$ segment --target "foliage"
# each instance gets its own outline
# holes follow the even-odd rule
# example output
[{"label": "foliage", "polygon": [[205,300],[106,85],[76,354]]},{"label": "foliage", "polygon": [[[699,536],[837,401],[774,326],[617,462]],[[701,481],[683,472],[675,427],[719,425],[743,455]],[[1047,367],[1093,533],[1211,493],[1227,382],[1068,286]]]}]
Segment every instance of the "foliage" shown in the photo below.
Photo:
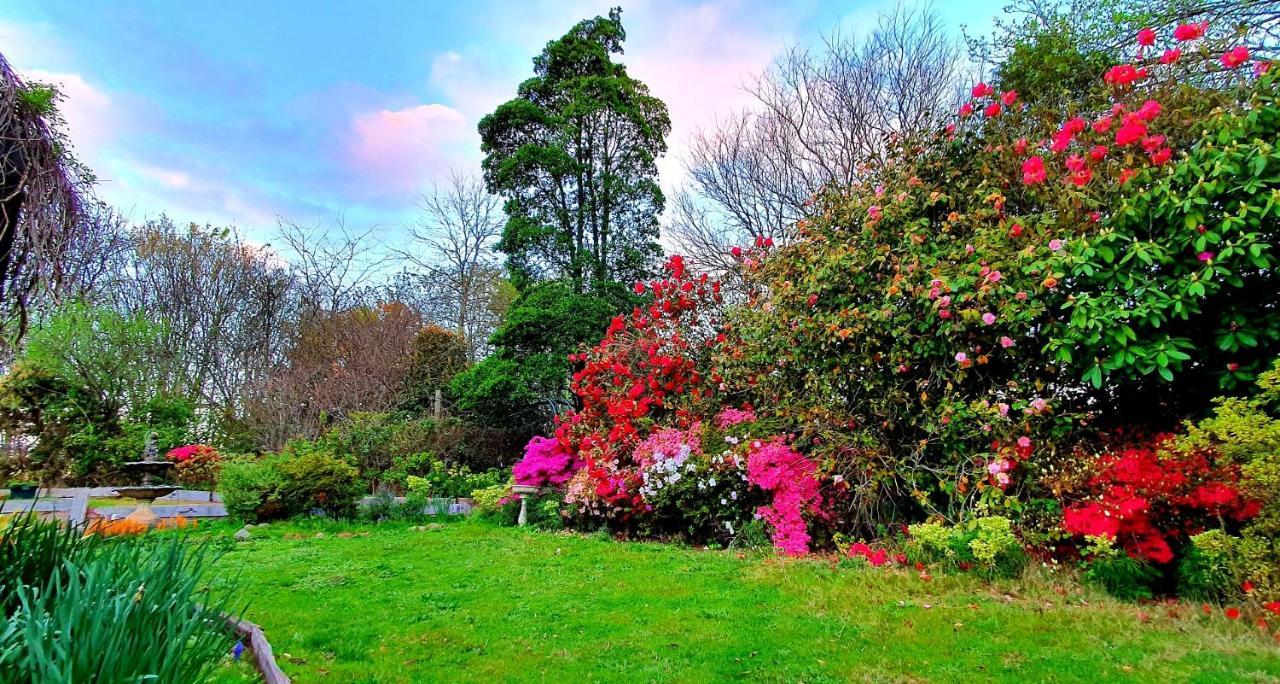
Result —
[{"label": "foliage", "polygon": [[529,287],[516,301],[490,341],[496,348],[493,354],[455,377],[449,388],[459,407],[485,423],[508,425],[531,432],[543,426],[550,417],[567,404],[568,355],[577,351],[581,345],[598,340],[616,311],[630,304],[630,298],[613,288],[603,287],[591,293],[577,293],[569,282],[555,281]]},{"label": "foliage", "polygon": [[538,280],[566,278],[575,293],[586,292],[596,284],[633,281],[648,276],[661,250],[656,241],[664,197],[657,181],[656,159],[666,151],[665,137],[671,128],[666,106],[611,57],[621,52],[626,35],[621,23],[621,9],[614,8],[608,16],[582,21],[559,39],[551,41],[534,60],[534,76],[519,85],[516,98],[501,105],[479,123],[485,180],[490,191],[504,196],[507,219],[498,248],[508,255],[508,266],[519,290]]},{"label": "foliage", "polygon": [[512,468],[512,474],[516,483],[520,485],[540,487],[564,485],[582,465],[560,445],[559,441],[554,438],[534,436],[526,446],[523,459]]},{"label": "foliage", "polygon": [[363,492],[356,467],[329,452],[305,442],[290,442],[282,453],[278,468],[282,478],[281,487],[277,494],[287,510],[296,515],[318,509],[333,517],[348,516],[354,512],[356,504]]},{"label": "foliage", "polygon": [[1129,601],[1151,599],[1155,588],[1162,578],[1162,572],[1144,558],[1132,556],[1116,548],[1104,539],[1098,539],[1092,548],[1089,559],[1085,564],[1082,576],[1085,582],[1100,587],[1116,598]]},{"label": "foliage", "polygon": [[432,498],[445,498],[470,497],[473,491],[496,486],[504,482],[507,476],[506,472],[497,469],[480,472],[473,472],[466,465],[454,464],[450,465],[436,458],[428,458],[426,467],[422,469],[420,476],[410,475],[407,479],[407,489],[410,494]]},{"label": "foliage", "polygon": [[5,604],[11,606],[6,623],[0,630],[0,682],[107,681],[203,681],[234,642],[222,614],[228,608],[229,586],[225,581],[212,591],[207,587],[214,559],[208,546],[192,545],[177,537],[168,540],[134,539],[108,542],[74,541],[74,532],[61,531],[56,525],[27,519],[0,531],[0,549],[13,549],[26,570],[39,569],[20,584],[3,586]]},{"label": "foliage", "polygon": [[233,518],[249,521],[260,521],[287,516],[278,495],[282,477],[278,470],[278,459],[270,457],[265,458],[247,455],[227,459],[222,465],[219,492],[228,513]]}]

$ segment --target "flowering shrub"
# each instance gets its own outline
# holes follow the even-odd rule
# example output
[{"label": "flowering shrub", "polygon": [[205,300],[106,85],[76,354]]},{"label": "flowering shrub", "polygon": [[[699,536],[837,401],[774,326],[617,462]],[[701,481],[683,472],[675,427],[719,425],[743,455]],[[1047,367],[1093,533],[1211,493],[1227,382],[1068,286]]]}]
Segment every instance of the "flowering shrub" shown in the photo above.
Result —
[{"label": "flowering shrub", "polygon": [[741,271],[754,292],[745,306],[730,310],[715,367],[724,379],[723,393],[763,408],[814,459],[851,486],[838,514],[847,524],[869,531],[887,523],[931,515],[960,520],[980,504],[993,512],[1016,513],[1018,501],[1046,495],[1042,481],[1081,435],[1120,422],[1166,429],[1171,419],[1204,409],[1213,395],[1248,378],[1280,350],[1280,318],[1270,301],[1280,286],[1280,206],[1269,200],[1280,178],[1280,115],[1273,75],[1240,68],[1223,75],[1213,47],[1182,42],[1183,58],[1160,63],[1160,35],[1141,57],[1117,66],[1065,112],[993,84],[979,84],[954,125],[930,138],[901,140],[888,164],[862,169],[858,183],[822,193],[786,241],[740,252]]},{"label": "flowering shrub", "polygon": [[191,444],[174,448],[167,452],[166,457],[175,463],[174,470],[177,481],[188,488],[208,488],[212,490],[217,484],[221,469],[222,456],[211,446],[200,444]]},{"label": "flowering shrub", "polygon": [[1161,436],[1149,443],[1116,450],[1098,457],[1097,472],[1088,482],[1088,498],[1064,506],[1063,527],[1074,536],[1111,539],[1132,557],[1157,564],[1169,564],[1190,536],[1215,526],[1220,521],[1238,524],[1255,516],[1260,508],[1258,502],[1244,497],[1238,487],[1238,472],[1234,467],[1219,465],[1211,453],[1197,452],[1183,455],[1170,453],[1171,437]]}]

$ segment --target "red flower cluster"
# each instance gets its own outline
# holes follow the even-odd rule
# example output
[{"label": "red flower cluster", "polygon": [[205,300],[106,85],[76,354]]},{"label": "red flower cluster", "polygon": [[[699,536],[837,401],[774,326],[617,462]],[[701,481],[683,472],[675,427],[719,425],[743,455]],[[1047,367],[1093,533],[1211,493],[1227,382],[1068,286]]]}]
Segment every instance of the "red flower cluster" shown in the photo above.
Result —
[{"label": "red flower cluster", "polygon": [[1073,535],[1103,537],[1115,540],[1132,556],[1163,564],[1174,560],[1176,546],[1223,519],[1242,522],[1258,514],[1259,503],[1245,498],[1238,488],[1239,473],[1233,468],[1215,464],[1211,454],[1197,452],[1189,455],[1168,453],[1168,436],[1159,436],[1149,444],[1130,447],[1102,455],[1097,473],[1089,480],[1090,499],[1064,507],[1064,528]]}]

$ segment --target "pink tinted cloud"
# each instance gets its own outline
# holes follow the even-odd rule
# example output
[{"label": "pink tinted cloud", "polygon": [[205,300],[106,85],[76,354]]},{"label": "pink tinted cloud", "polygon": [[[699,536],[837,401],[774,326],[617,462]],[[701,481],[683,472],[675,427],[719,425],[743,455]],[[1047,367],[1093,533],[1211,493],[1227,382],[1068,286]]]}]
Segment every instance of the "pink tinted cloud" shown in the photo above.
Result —
[{"label": "pink tinted cloud", "polygon": [[349,163],[355,174],[355,182],[363,194],[375,196],[417,193],[432,178],[441,174],[460,159],[463,149],[475,143],[473,127],[458,110],[439,104],[423,104],[397,110],[386,109],[357,115],[351,120],[347,150]]}]

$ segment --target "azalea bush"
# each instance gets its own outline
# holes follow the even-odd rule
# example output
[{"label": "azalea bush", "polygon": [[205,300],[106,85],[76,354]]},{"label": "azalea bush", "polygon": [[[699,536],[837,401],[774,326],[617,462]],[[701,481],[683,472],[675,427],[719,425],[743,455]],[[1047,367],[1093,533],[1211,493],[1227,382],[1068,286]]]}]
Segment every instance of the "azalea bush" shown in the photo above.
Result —
[{"label": "azalea bush", "polygon": [[203,488],[211,490],[217,485],[221,468],[222,457],[214,447],[202,444],[188,444],[170,450],[165,456],[174,463],[175,479],[184,486],[192,489]]}]

